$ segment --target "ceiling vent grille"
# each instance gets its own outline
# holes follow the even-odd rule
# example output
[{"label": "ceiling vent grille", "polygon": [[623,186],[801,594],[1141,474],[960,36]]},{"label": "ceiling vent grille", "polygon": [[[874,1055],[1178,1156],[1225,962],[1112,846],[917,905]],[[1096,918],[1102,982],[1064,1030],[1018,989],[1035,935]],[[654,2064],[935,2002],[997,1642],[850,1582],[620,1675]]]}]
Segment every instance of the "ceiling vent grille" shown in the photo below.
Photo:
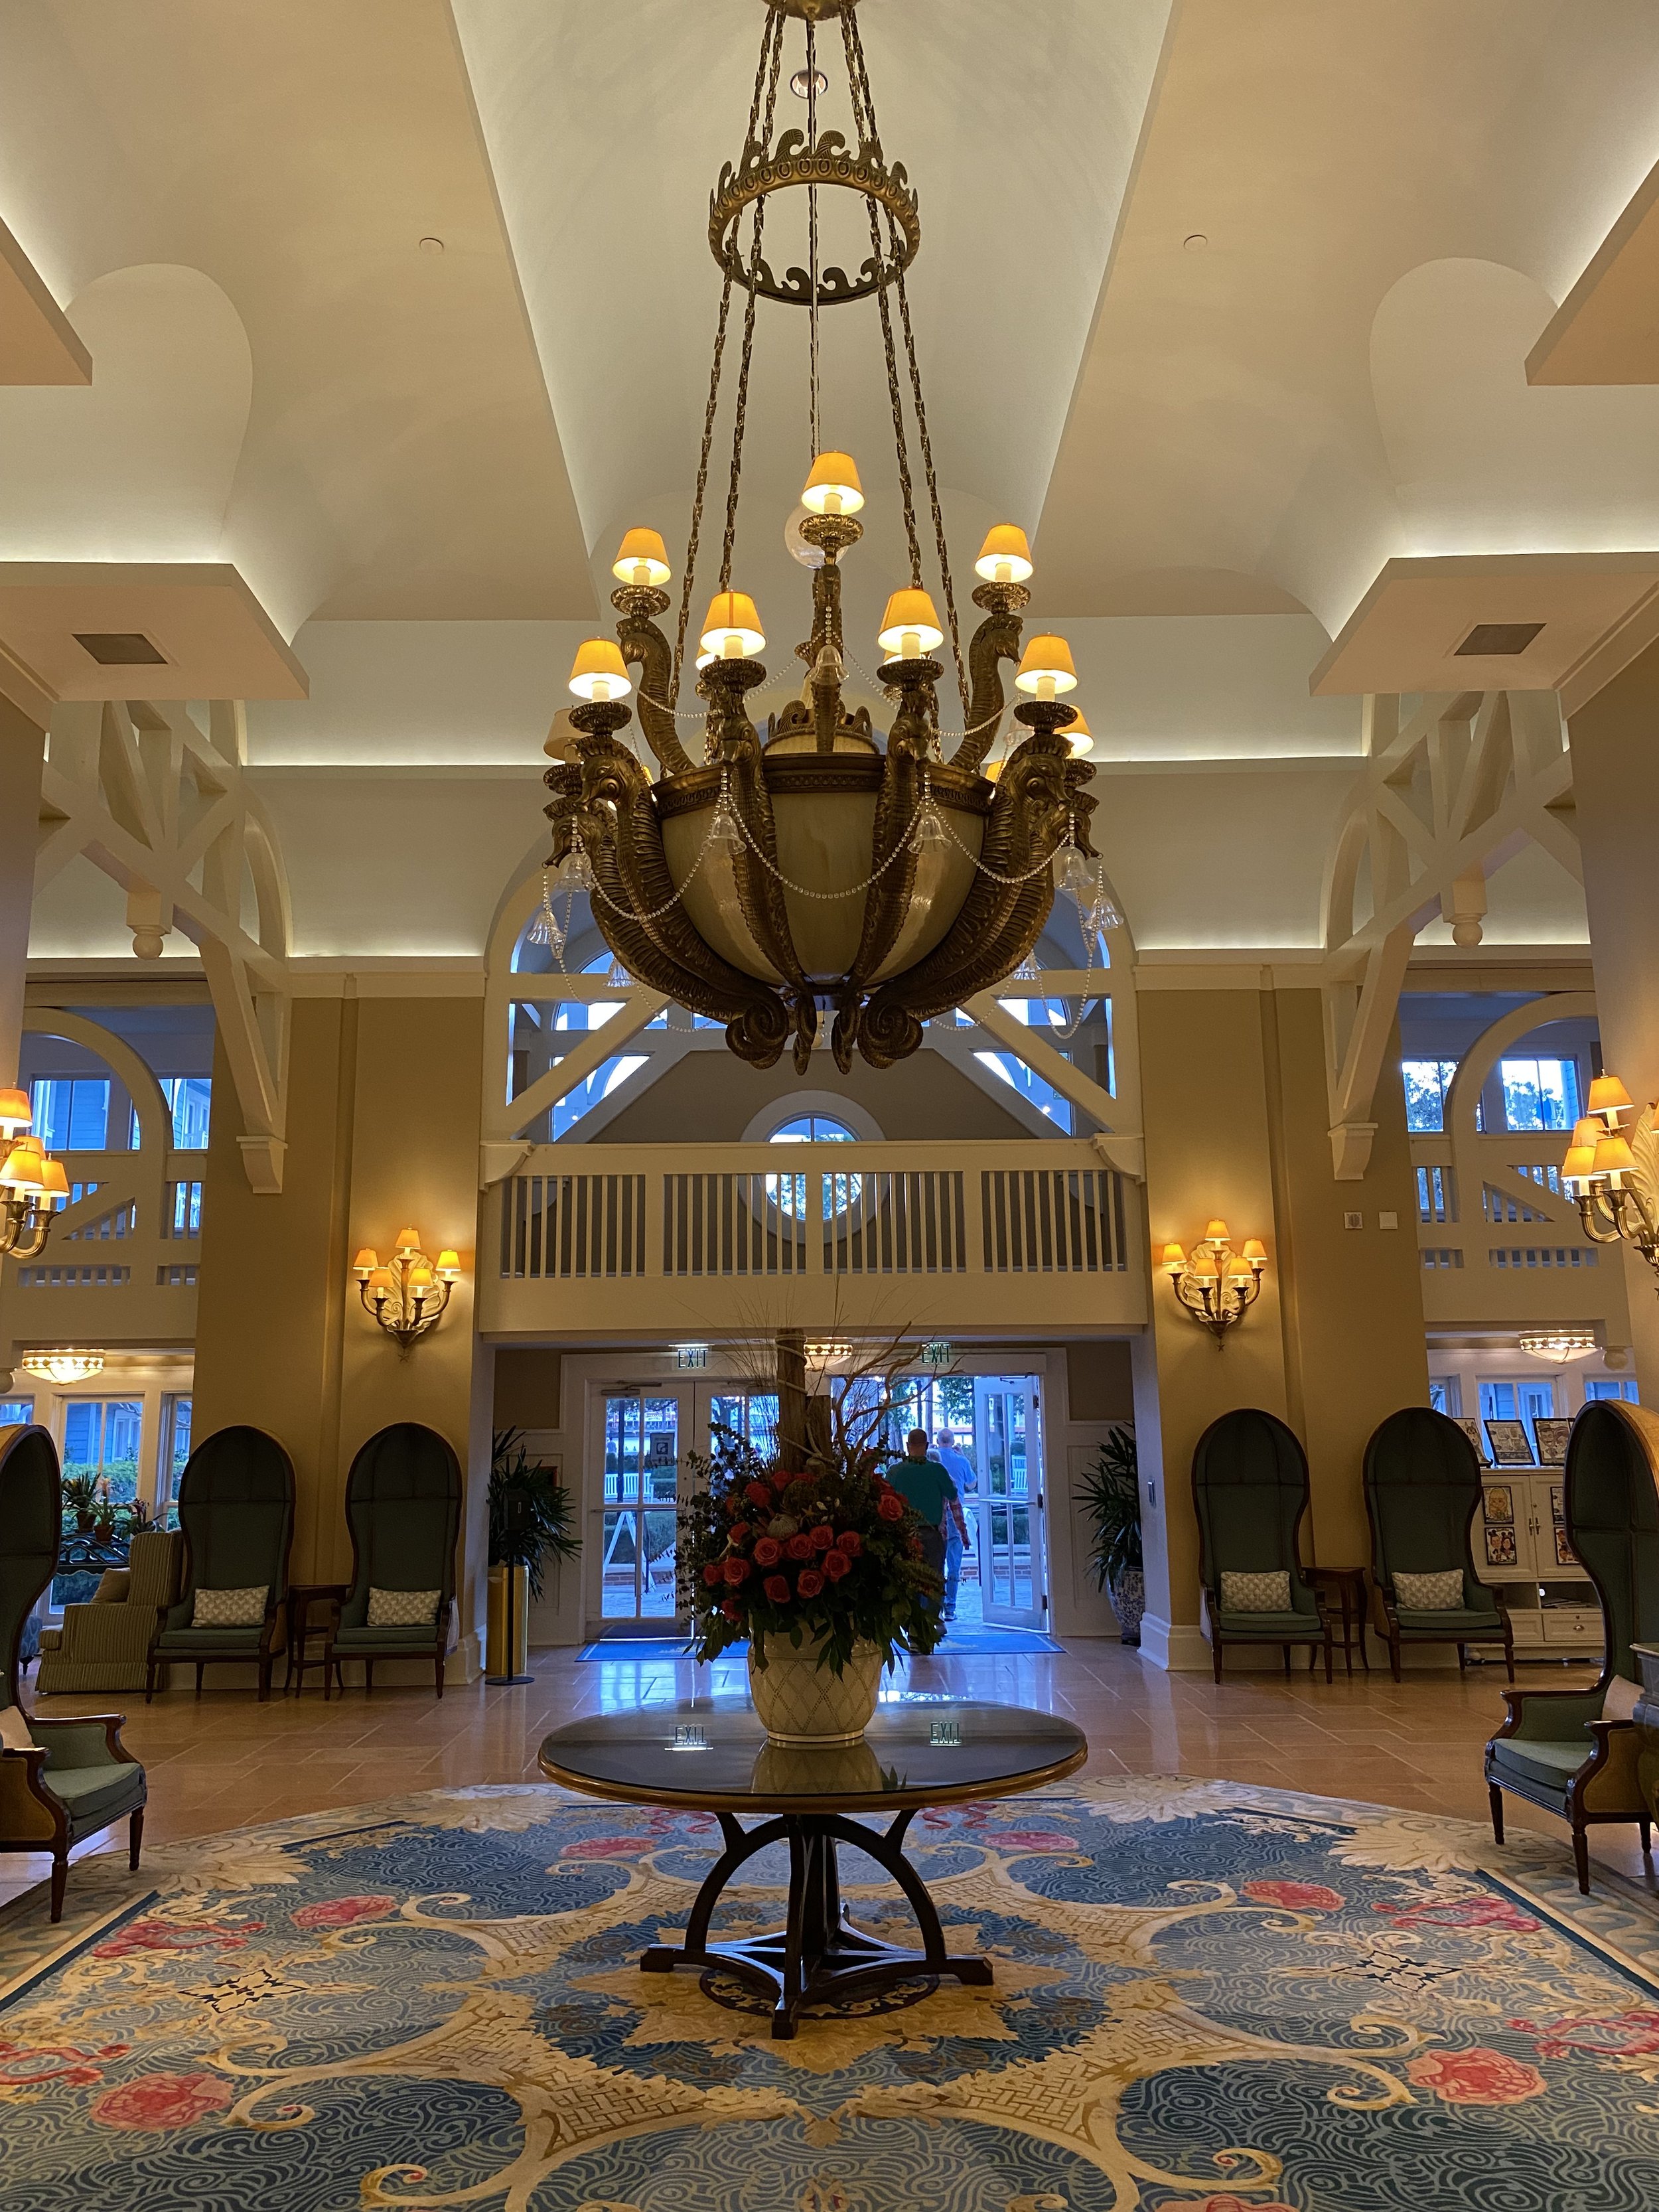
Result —
[{"label": "ceiling vent grille", "polygon": [[75,633],[76,639],[94,661],[103,666],[167,665],[166,657],[146,636],[138,633]]},{"label": "ceiling vent grille", "polygon": [[1515,656],[1523,653],[1545,627],[1542,623],[1490,623],[1476,624],[1455,649],[1455,657],[1495,657]]}]

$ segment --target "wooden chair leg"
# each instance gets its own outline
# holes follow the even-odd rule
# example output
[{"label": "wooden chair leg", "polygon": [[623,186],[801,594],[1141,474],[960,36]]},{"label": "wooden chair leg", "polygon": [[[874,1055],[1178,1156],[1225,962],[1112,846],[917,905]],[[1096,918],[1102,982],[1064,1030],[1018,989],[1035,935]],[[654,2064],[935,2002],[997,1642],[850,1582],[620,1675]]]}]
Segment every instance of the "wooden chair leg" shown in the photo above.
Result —
[{"label": "wooden chair leg", "polygon": [[1589,1876],[1587,1830],[1583,1826],[1576,1824],[1573,1832],[1573,1847],[1578,1887],[1581,1894],[1589,1894]]},{"label": "wooden chair leg", "polygon": [[1218,1685],[1222,1680],[1222,1644],[1219,1632],[1212,1626],[1212,1669],[1214,1681]]},{"label": "wooden chair leg", "polygon": [[66,1887],[68,1868],[67,1845],[54,1856],[50,1881],[50,1917],[52,1923],[56,1923],[62,1920]]},{"label": "wooden chair leg", "polygon": [[446,1654],[441,1649],[434,1652],[434,1670],[436,1698],[441,1701],[443,1698],[445,1687],[445,1666]]},{"label": "wooden chair leg", "polygon": [[1397,1685],[1402,1680],[1401,1643],[1397,1632],[1391,1630],[1389,1639],[1389,1657],[1392,1679]]},{"label": "wooden chair leg", "polygon": [[1456,1647],[1458,1654],[1460,1673],[1467,1671],[1468,1664],[1468,1649],[1467,1644],[1460,1641]]},{"label": "wooden chair leg", "polygon": [[374,1660],[366,1658],[363,1662],[365,1672],[365,1685],[366,1695],[373,1693]]},{"label": "wooden chair leg", "polygon": [[198,1699],[202,1693],[204,1667],[205,1662],[198,1661],[196,1664],[196,1696]]},{"label": "wooden chair leg", "polygon": [[1497,1784],[1489,1784],[1489,1795],[1492,1822],[1495,1842],[1501,1846],[1504,1841],[1504,1819],[1502,1791]]},{"label": "wooden chair leg", "polygon": [[274,1652],[262,1653],[259,1662],[258,1701],[262,1703],[269,1700],[274,1665]]},{"label": "wooden chair leg", "polygon": [[147,1705],[153,1701],[158,1668],[156,1660],[153,1656],[147,1661],[147,1675],[145,1691],[145,1701]]},{"label": "wooden chair leg", "polygon": [[1644,1855],[1650,1856],[1652,1845],[1652,1823],[1649,1818],[1644,1817],[1638,1822],[1642,1850]]},{"label": "wooden chair leg", "polygon": [[129,1863],[131,1871],[139,1869],[144,1820],[144,1811],[142,1808],[133,1813],[130,1820]]},{"label": "wooden chair leg", "polygon": [[1324,1626],[1323,1639],[1325,1676],[1328,1686],[1334,1681],[1333,1660],[1333,1644],[1330,1626],[1328,1620]]},{"label": "wooden chair leg", "polygon": [[1512,1627],[1506,1614],[1504,1619],[1504,1655],[1508,1682],[1513,1686],[1516,1680],[1513,1637]]},{"label": "wooden chair leg", "polygon": [[1284,1673],[1286,1679],[1290,1679],[1291,1672],[1291,1647],[1288,1643],[1282,1646]]}]

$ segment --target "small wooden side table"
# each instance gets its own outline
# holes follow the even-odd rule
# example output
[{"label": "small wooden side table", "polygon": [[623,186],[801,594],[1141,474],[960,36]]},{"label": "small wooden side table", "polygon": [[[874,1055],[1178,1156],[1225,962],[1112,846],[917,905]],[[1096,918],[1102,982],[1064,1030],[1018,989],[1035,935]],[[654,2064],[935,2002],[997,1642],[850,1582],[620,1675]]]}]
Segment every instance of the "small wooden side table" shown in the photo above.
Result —
[{"label": "small wooden side table", "polygon": [[[326,1644],[318,1655],[307,1655],[307,1642],[311,1634],[323,1634],[326,1625],[326,1615],[313,1628],[309,1616],[313,1604],[324,1607],[331,1604],[337,1607],[349,1592],[350,1584],[291,1585],[289,1593],[287,1671],[283,1686],[302,1692],[304,1672],[310,1667],[325,1665]],[[325,1673],[324,1690],[325,1699],[330,1687]]]},{"label": "small wooden side table", "polygon": [[1367,1674],[1370,1670],[1364,1642],[1369,1597],[1366,1571],[1364,1567],[1311,1565],[1305,1570],[1323,1602],[1333,1610],[1340,1625],[1341,1648],[1348,1677],[1353,1674],[1353,1654],[1356,1640],[1362,1665]]}]

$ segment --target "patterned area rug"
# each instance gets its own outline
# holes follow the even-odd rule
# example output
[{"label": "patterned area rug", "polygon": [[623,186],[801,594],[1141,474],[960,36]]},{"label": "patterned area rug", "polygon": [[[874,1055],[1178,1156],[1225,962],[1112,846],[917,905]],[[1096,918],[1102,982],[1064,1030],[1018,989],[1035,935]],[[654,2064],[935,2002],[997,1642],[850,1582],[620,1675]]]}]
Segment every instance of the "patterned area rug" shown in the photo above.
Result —
[{"label": "patterned area rug", "polygon": [[[719,1840],[712,1819],[603,1805],[540,1787],[448,1790],[155,1850],[137,1879],[112,1860],[76,1867],[66,1927],[53,1932],[33,1898],[0,1915],[0,2206],[33,2212],[345,2212],[360,2206],[462,2206],[484,2212],[1648,2212],[1659,2198],[1659,1909],[1633,1886],[1607,1879],[1580,1901],[1564,1850],[1527,1836],[1505,1851],[1466,1824],[1235,1785],[1140,1780],[1080,1785],[920,1817],[910,1846],[957,1940],[994,1956],[996,1986],[853,2005],[775,2045],[763,2014],[713,2003],[691,1974],[643,1978],[633,1963],[643,1945],[681,1924]],[[763,1858],[725,1916],[727,1930],[774,1921],[782,1869]],[[857,1886],[854,1858],[847,1885],[860,1923],[906,1942],[896,1891]]]}]

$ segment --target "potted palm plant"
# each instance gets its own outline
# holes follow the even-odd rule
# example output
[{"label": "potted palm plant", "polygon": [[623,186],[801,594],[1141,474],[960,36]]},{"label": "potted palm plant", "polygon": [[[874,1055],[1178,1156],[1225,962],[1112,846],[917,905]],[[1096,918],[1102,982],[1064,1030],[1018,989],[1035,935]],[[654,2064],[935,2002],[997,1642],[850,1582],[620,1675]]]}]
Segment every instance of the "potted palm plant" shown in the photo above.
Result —
[{"label": "potted palm plant", "polygon": [[1080,1499],[1093,1527],[1090,1564],[1098,1588],[1109,1589],[1124,1644],[1139,1645],[1145,1602],[1141,1516],[1135,1436],[1132,1426],[1112,1428],[1080,1481]]},{"label": "potted palm plant", "polygon": [[[562,1560],[574,1556],[580,1548],[569,1492],[557,1468],[530,1459],[521,1430],[509,1429],[494,1434],[489,1494],[490,1588],[489,1613],[490,1654],[486,1665],[492,1676],[510,1680],[523,1674],[526,1662],[528,1599],[542,1597],[547,1559]],[[506,1603],[509,1577],[515,1584],[511,1607]],[[511,1650],[505,1623],[512,1620]]]}]

